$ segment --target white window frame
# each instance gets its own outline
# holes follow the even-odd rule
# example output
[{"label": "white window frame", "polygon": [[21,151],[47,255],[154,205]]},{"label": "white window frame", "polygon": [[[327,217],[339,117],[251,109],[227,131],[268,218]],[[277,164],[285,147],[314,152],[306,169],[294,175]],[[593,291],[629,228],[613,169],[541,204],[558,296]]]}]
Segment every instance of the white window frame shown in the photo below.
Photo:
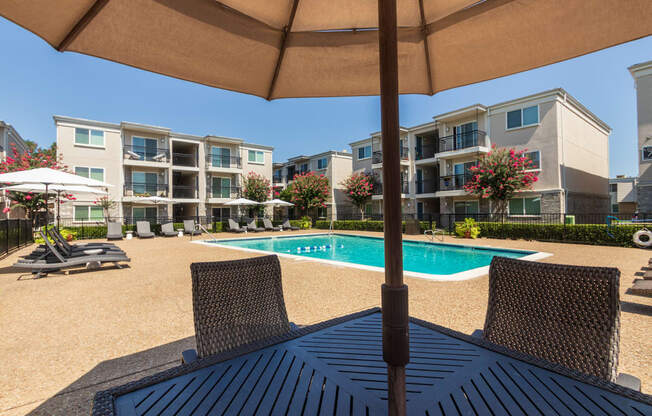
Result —
[{"label": "white window frame", "polygon": [[[505,131],[511,131],[526,128],[535,127],[540,125],[540,108],[538,103],[534,105],[530,105],[517,108],[507,111],[505,111]],[[535,123],[524,125],[523,120],[523,110],[532,107],[537,107],[537,122]],[[508,125],[508,114],[515,111],[520,111],[520,126],[510,128]]]},{"label": "white window frame", "polygon": [[[366,146],[362,146],[358,147],[358,152],[357,156],[358,160],[366,160],[371,158],[372,156],[372,146],[370,145],[364,145]],[[365,149],[365,148],[369,148],[369,156],[361,158],[359,157],[359,153],[360,149]],[[363,151],[363,153],[365,153],[364,150]]]},{"label": "white window frame", "polygon": [[[264,165],[264,152],[259,150],[247,149],[248,151],[247,158],[247,162],[250,164]],[[248,156],[252,153],[250,152],[254,152],[256,154],[255,161],[251,161]],[[262,162],[257,161],[257,155],[259,152],[262,156]]]},{"label": "white window frame", "polygon": [[[326,170],[328,167],[328,158],[326,157],[322,157],[324,158],[317,159],[317,170]],[[321,167],[320,169],[319,165],[320,161],[325,161],[325,167]]]},{"label": "white window frame", "polygon": [[[507,214],[508,216],[517,217],[532,217],[534,218],[541,217],[541,202],[542,196],[540,195],[536,195],[534,196],[521,196],[509,199],[507,202]],[[540,203],[539,209],[540,213],[538,214],[526,214],[525,211],[525,199],[533,199],[535,198],[539,198],[539,205]],[[515,199],[519,199],[523,200],[523,214],[514,214],[510,212],[509,206],[509,202],[512,200],[517,200]]]},{"label": "white window frame", "polygon": [[[234,178],[230,176],[218,175],[213,175],[211,176],[210,185],[210,198],[228,199],[232,199],[230,195],[231,195],[231,191],[230,188],[235,186],[234,183]],[[216,179],[220,179],[220,188],[222,179],[228,179],[229,181],[229,196],[225,198],[226,197],[220,196],[215,196],[213,193],[213,180]]]},{"label": "white window frame", "polygon": [[[89,205],[82,203],[81,204],[77,204],[73,205],[73,223],[94,222],[101,222],[105,220],[104,211],[104,209],[101,210],[102,214],[102,218],[97,220],[91,218],[91,208],[100,208],[102,207],[91,205],[93,204]],[[77,220],[76,215],[76,210],[82,207],[86,207],[88,216],[88,220]]]},{"label": "white window frame", "polygon": [[[85,147],[104,149],[106,148],[106,139],[104,130],[95,129],[86,127],[74,127],[74,137],[73,142],[74,146]],[[76,139],[77,137],[76,132],[77,134],[77,129],[82,130],[88,130],[89,143],[77,143]],[[103,144],[99,145],[91,144],[92,131],[101,132],[102,134],[102,140]]]},{"label": "white window frame", "polygon": [[[76,172],[77,168],[84,168],[88,169],[89,173],[88,179],[94,179],[92,178],[91,177],[91,170],[94,169],[101,169],[102,171],[102,182],[107,182],[105,181],[106,177],[106,169],[103,167],[91,166],[87,166],[77,165],[73,167],[73,173],[74,171],[76,176],[77,174]],[[80,176],[82,175],[77,175]]]},{"label": "white window frame", "polygon": [[542,170],[542,153],[540,150],[536,149],[537,150],[529,150],[526,152],[524,152],[523,156],[525,156],[529,153],[532,153],[537,152],[539,155],[539,168],[531,169],[527,169],[524,171],[529,172],[541,172]]},{"label": "white window frame", "polygon": [[[648,148],[652,148],[652,145],[643,145],[641,149],[641,161],[643,162],[647,162],[652,161],[652,157],[646,159],[645,156],[645,149]],[[652,154],[652,150],[651,149],[650,154]]]}]

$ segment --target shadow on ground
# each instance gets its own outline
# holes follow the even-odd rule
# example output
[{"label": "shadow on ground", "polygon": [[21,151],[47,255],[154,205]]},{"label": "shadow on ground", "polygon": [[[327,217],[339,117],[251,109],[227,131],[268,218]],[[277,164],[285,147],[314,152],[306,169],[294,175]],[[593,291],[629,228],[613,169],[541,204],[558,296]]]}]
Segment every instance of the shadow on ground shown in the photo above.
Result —
[{"label": "shadow on ground", "polygon": [[126,356],[102,362],[80,378],[44,402],[28,414],[33,415],[82,415],[87,416],[90,412],[92,400],[96,392],[127,383],[151,375],[180,364],[181,351],[195,347],[194,337],[189,337]]}]

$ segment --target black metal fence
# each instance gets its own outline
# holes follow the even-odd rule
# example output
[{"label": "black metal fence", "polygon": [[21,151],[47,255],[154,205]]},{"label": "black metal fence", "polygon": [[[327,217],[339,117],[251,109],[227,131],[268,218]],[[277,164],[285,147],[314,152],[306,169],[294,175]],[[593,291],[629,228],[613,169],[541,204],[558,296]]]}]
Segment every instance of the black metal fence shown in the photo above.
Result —
[{"label": "black metal fence", "polygon": [[0,256],[3,256],[19,248],[27,245],[33,243],[33,232],[32,221],[29,219],[5,219],[0,221]]}]

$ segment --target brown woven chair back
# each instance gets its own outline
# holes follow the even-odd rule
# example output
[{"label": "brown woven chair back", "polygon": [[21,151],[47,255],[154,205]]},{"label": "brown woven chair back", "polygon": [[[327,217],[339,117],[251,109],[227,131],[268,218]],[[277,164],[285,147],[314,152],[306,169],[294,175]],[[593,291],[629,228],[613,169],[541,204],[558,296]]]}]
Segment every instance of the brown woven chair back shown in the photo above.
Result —
[{"label": "brown woven chair back", "polygon": [[619,287],[620,270],[612,268],[572,266],[532,262],[494,256],[489,272],[489,301],[484,330],[484,338],[491,342],[588,374],[612,381],[616,380],[619,339],[619,320],[620,316]]},{"label": "brown woven chair back", "polygon": [[283,334],[290,330],[282,289],[280,264],[276,255],[238,260],[217,262],[195,263],[191,264],[194,319],[195,325],[197,352],[200,357],[216,354],[239,346]]}]

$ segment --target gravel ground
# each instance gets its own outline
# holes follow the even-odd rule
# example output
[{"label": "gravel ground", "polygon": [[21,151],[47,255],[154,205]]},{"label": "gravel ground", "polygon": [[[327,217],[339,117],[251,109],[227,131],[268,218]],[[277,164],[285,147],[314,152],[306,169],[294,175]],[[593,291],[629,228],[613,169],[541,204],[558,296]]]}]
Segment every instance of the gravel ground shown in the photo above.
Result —
[{"label": "gravel ground", "polygon": [[[16,280],[20,274],[10,267],[19,255],[28,253],[33,248],[25,248],[0,261],[0,386],[0,415],[40,414],[87,415],[94,392],[151,374],[177,364],[182,350],[194,346],[189,264],[196,261],[212,261],[251,257],[257,254],[193,244],[187,238],[156,238],[152,240],[133,240],[116,242],[133,259],[127,268],[51,275],[40,280]],[[619,370],[641,378],[644,392],[652,393],[652,299],[624,293],[646,264],[652,252],[637,249],[503,240],[478,239],[471,244],[545,251],[554,255],[542,261],[569,264],[618,267],[622,271],[621,286],[622,314]],[[285,299],[290,320],[302,326],[379,305],[383,273],[281,258]],[[435,282],[406,277],[410,290],[410,315],[467,333],[483,326],[487,302],[487,275],[475,279],[458,282]],[[357,233],[369,235],[381,236],[381,233]],[[449,241],[471,243],[450,238]]]}]

